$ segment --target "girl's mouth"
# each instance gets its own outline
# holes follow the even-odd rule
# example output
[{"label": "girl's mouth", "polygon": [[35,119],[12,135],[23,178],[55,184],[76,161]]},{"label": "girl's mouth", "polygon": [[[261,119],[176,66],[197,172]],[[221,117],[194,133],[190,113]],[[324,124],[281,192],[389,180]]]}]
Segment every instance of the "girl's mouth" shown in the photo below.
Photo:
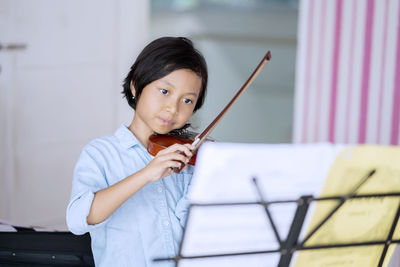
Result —
[{"label": "girl's mouth", "polygon": [[163,125],[168,126],[172,125],[172,121],[171,120],[167,120],[162,118],[159,118],[159,119]]}]

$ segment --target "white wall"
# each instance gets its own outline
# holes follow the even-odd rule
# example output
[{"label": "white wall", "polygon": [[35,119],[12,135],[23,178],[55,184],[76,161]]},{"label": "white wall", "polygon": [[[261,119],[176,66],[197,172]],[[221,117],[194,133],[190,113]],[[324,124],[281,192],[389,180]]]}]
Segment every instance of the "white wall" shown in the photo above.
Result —
[{"label": "white wall", "polygon": [[2,38],[3,43],[18,42],[27,44],[26,50],[11,53],[0,50],[0,64],[3,71],[0,75],[0,146],[0,186],[0,218],[19,224],[37,225],[60,229],[65,229],[65,211],[70,194],[73,168],[83,146],[96,137],[112,134],[121,123],[129,124],[132,114],[121,94],[122,81],[134,59],[148,39],[149,4],[147,0],[133,1],[125,0],[111,1],[103,0],[67,1],[39,0],[35,1],[21,0],[1,0],[0,5],[0,15]]}]

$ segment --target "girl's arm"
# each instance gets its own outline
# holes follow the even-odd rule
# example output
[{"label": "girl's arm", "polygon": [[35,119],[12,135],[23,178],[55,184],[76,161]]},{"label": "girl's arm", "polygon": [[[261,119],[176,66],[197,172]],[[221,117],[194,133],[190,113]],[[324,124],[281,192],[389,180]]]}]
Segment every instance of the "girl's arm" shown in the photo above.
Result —
[{"label": "girl's arm", "polygon": [[153,160],[143,169],[129,176],[117,183],[111,186],[96,192],[87,219],[87,224],[92,225],[100,223],[106,219],[121,205],[128,199],[150,182],[154,182],[171,174],[174,168],[180,168],[182,164],[186,164],[188,161],[188,157],[192,157],[192,153],[190,150],[194,148],[190,145],[184,145],[176,144],[159,152]]}]

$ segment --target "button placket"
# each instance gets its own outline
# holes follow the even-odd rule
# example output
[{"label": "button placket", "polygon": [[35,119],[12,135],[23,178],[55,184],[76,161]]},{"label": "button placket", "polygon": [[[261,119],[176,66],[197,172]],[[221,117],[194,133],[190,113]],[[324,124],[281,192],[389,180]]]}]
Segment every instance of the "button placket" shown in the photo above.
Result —
[{"label": "button placket", "polygon": [[[168,226],[169,224],[168,218],[169,218],[167,207],[167,204],[163,182],[159,180],[157,184],[156,185],[156,189],[158,196],[159,203],[162,208],[160,209],[160,213],[161,217],[160,218],[162,222],[162,225],[166,226]],[[166,225],[166,222],[168,222],[168,224]]]},{"label": "button placket", "polygon": [[163,237],[166,246],[171,254],[172,256],[175,252],[174,247],[172,228],[171,222],[169,217],[168,206],[166,197],[164,181],[160,180],[155,184],[155,185],[154,189],[157,195],[157,198],[159,202],[160,206],[160,222],[162,227]]}]

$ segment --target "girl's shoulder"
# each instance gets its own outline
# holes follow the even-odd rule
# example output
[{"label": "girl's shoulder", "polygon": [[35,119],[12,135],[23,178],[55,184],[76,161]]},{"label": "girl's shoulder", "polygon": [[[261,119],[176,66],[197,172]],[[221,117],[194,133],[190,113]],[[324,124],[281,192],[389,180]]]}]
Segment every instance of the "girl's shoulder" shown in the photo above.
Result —
[{"label": "girl's shoulder", "polygon": [[87,153],[90,155],[101,155],[108,154],[112,151],[118,151],[118,143],[115,137],[116,136],[102,136],[104,137],[99,137],[92,140],[86,145],[83,147],[82,152]]},{"label": "girl's shoulder", "polygon": [[92,155],[101,155],[105,157],[113,157],[118,155],[125,154],[126,150],[135,149],[141,147],[141,144],[128,128],[124,125],[121,125],[115,132],[113,135],[105,136],[94,139],[87,144],[82,150]]},{"label": "girl's shoulder", "polygon": [[90,141],[86,146],[87,147],[97,147],[101,148],[102,147],[106,147],[111,145],[115,145],[117,143],[117,139],[113,135],[111,136],[105,136],[96,138]]}]

